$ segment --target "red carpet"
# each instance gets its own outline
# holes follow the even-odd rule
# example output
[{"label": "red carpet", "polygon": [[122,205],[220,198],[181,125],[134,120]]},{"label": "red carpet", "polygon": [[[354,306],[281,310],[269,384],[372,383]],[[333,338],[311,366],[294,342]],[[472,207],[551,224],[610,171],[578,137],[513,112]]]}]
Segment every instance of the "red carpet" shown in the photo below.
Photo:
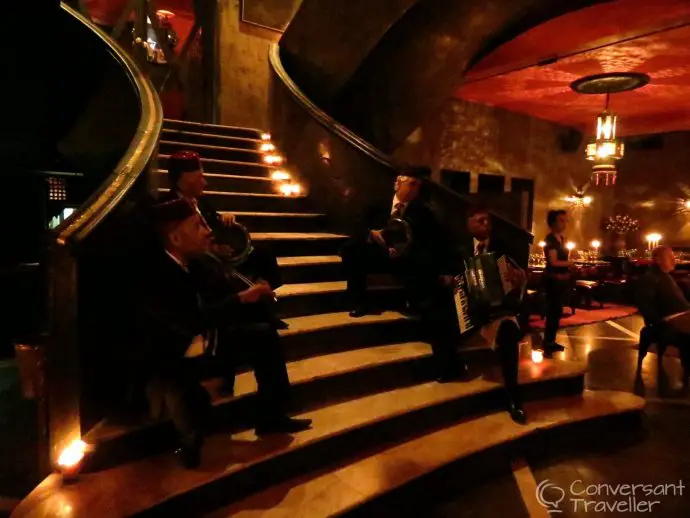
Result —
[{"label": "red carpet", "polygon": [[[577,308],[575,314],[571,316],[569,307],[564,308],[564,316],[561,320],[560,327],[570,327],[583,325],[613,319],[615,319],[631,315],[637,312],[635,307],[612,304],[605,304],[601,310],[596,303],[593,309],[589,310],[580,308]],[[532,315],[530,318],[530,325],[534,328],[543,329],[545,322],[539,315]]]}]

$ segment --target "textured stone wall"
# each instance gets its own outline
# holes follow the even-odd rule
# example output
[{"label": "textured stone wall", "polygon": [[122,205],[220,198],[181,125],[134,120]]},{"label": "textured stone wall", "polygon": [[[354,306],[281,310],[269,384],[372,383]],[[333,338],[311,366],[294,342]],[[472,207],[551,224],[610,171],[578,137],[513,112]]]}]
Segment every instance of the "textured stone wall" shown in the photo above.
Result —
[{"label": "textured stone wall", "polygon": [[[575,187],[584,184],[590,176],[591,166],[583,157],[583,146],[574,152],[562,152],[559,136],[565,134],[569,128],[531,117],[483,105],[453,99],[447,101],[437,116],[429,117],[408,139],[404,146],[396,151],[396,156],[402,160],[430,165],[434,172],[436,180],[440,181],[440,169],[446,169],[471,172],[471,190],[476,191],[479,172],[506,175],[508,189],[512,178],[525,178],[534,180],[535,190],[533,231],[538,242],[547,232],[545,221],[546,211],[551,208],[568,208],[562,198],[575,192]],[[571,239],[583,244],[600,235],[601,216],[606,197],[612,197],[611,192],[590,192],[596,199],[590,208],[572,214]]]},{"label": "textured stone wall", "polygon": [[218,60],[219,69],[218,86],[219,124],[252,127],[263,129],[268,127],[268,98],[269,74],[268,53],[270,44],[279,39],[280,33],[240,22],[240,0],[218,0]]}]

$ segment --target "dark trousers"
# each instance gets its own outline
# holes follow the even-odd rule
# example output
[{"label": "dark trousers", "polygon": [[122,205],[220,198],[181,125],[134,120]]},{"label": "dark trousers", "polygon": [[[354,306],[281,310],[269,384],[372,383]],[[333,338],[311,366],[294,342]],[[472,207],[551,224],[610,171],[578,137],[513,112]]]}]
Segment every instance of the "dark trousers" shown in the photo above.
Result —
[{"label": "dark trousers", "polygon": [[253,245],[254,249],[245,261],[237,268],[239,272],[247,276],[255,278],[261,278],[267,281],[274,290],[282,285],[282,278],[275,254],[269,248],[259,245]]},{"label": "dark trousers", "polygon": [[504,320],[500,325],[496,337],[496,352],[503,376],[505,388],[510,398],[514,398],[518,397],[517,393],[518,385],[519,347],[519,343],[522,338],[523,334],[519,327],[516,323],[509,320]]},{"label": "dark trousers", "polygon": [[431,259],[418,251],[410,250],[402,257],[391,259],[387,250],[378,244],[362,239],[353,238],[344,245],[341,251],[343,267],[347,283],[347,293],[350,300],[354,305],[366,304],[367,275],[371,273],[391,273],[403,281],[409,301],[415,304],[421,304],[431,296],[431,290],[437,280],[434,265]]},{"label": "dark trousers", "polygon": [[218,361],[221,367],[223,376],[228,384],[233,384],[238,365],[247,364],[253,369],[258,388],[258,398],[261,415],[260,419],[269,419],[281,416],[285,413],[290,390],[290,384],[279,336],[276,330],[267,324],[259,324],[244,328],[237,327],[222,329],[219,333],[219,346],[217,352]]},{"label": "dark trousers", "polygon": [[551,343],[555,342],[557,333],[563,313],[563,306],[565,302],[565,298],[570,287],[569,281],[564,281],[551,278],[545,279],[546,309],[546,317],[544,339],[545,343]]},{"label": "dark trousers", "polygon": [[170,418],[175,426],[181,443],[189,446],[200,444],[207,424],[207,418],[210,405],[209,395],[200,383],[193,360],[181,358],[157,367],[148,378],[146,385],[146,394],[151,416],[155,419]]}]

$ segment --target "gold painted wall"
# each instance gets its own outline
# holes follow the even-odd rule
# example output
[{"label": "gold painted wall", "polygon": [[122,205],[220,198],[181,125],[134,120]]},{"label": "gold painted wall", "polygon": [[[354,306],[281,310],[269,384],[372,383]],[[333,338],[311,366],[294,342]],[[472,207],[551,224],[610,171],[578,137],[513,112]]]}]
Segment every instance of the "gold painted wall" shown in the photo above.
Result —
[{"label": "gold painted wall", "polygon": [[218,102],[219,124],[252,127],[263,129],[268,128],[268,102],[269,70],[268,55],[270,43],[279,39],[280,33],[240,22],[240,0],[218,0],[218,59],[219,63],[218,92]]}]

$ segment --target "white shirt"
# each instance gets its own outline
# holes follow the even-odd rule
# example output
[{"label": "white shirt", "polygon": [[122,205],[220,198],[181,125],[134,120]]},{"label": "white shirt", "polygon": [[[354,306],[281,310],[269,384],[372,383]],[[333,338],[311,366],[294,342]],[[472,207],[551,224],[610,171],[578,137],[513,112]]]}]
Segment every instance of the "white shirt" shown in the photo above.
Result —
[{"label": "white shirt", "polygon": [[489,242],[489,238],[483,241],[479,241],[478,239],[474,238],[473,239],[473,253],[474,255],[478,255],[478,249],[479,245],[483,243],[484,245],[483,253],[487,253],[488,252]]},{"label": "white shirt", "polygon": [[393,214],[396,210],[396,206],[401,203],[400,211],[400,215],[401,217],[404,213],[409,203],[405,203],[400,201],[397,196],[398,195],[394,195],[393,201],[391,209],[390,214]]}]

